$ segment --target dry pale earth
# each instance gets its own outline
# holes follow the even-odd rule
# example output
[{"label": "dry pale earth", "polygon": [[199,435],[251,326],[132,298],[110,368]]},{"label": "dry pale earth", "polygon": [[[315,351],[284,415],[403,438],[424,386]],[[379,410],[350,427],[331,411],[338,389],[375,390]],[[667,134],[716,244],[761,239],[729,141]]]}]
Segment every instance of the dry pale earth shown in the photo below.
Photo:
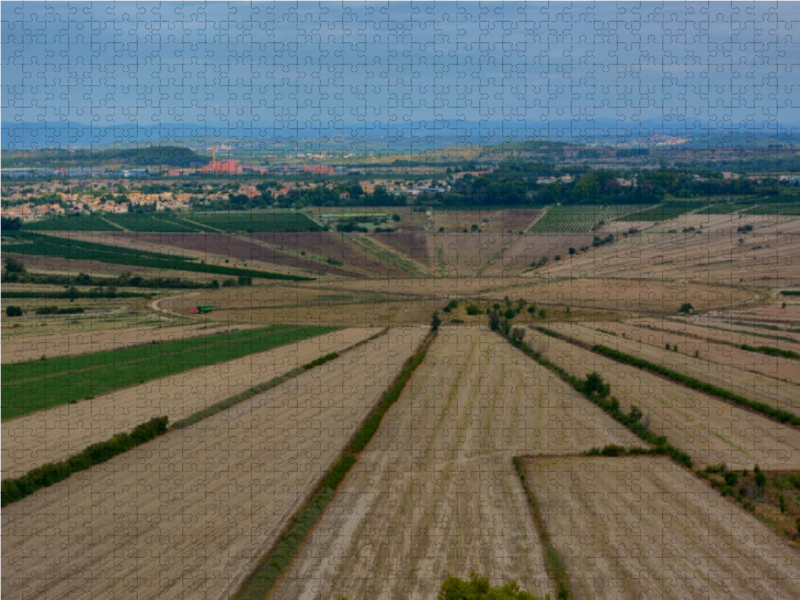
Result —
[{"label": "dry pale earth", "polygon": [[575,599],[611,600],[653,598],[728,600],[742,598],[757,600],[795,599],[800,597],[800,555],[756,518],[665,457],[624,457],[620,458],[586,457],[533,457],[525,459],[527,484],[536,497],[553,542],[567,566]]},{"label": "dry pale earth", "polygon": [[800,469],[800,430],[770,420],[763,416],[734,406],[720,399],[689,389],[653,374],[612,360],[563,341],[531,332],[529,341],[533,347],[543,352],[552,361],[575,376],[582,378],[593,372],[600,374],[611,386],[611,394],[619,400],[621,408],[628,413],[633,406],[639,407],[644,415],[642,422],[647,423],[653,433],[666,436],[672,445],[688,453],[696,464],[701,465],[725,463],[729,468],[738,470],[751,469],[757,464],[766,469]]},{"label": "dry pale earth", "polygon": [[138,600],[181,598],[230,598],[328,469],[425,335],[425,328],[397,329],[337,359],[188,428],[177,430],[4,508],[2,516],[2,596],[8,599],[41,597],[66,598],[134,598]]},{"label": "dry pale earth", "polygon": [[380,331],[376,328],[347,328],[286,345],[267,351],[169,376],[143,384],[112,392],[73,405],[68,404],[2,422],[2,477],[17,477],[42,464],[59,461],[79,452],[92,443],[108,440],[117,433],[126,432],[154,417],[168,416],[171,424],[214,404],[333,352],[340,352]]},{"label": "dry pale earth", "polygon": [[600,344],[650,362],[657,364],[735,393],[747,398],[800,415],[800,386],[777,378],[746,370],[747,365],[713,363],[701,354],[701,358],[655,346],[592,329],[584,324],[558,323],[550,325],[553,330],[582,342],[592,345]]},{"label": "dry pale earth", "polygon": [[434,598],[447,572],[465,578],[473,570],[485,574],[497,585],[512,578],[531,593],[554,595],[543,562],[543,551],[511,460],[520,453],[577,451],[608,444],[639,445],[641,441],[542,367],[485,328],[442,328],[425,360],[342,485],[272,597],[308,600],[316,598]]}]

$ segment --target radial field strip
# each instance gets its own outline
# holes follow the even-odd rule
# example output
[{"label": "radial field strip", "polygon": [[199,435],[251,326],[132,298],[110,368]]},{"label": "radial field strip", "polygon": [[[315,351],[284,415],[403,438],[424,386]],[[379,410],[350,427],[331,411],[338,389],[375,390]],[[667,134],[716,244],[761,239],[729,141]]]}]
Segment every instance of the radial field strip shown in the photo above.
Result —
[{"label": "radial field strip", "polygon": [[4,400],[0,414],[6,419],[67,403],[199,367],[231,360],[333,331],[336,327],[314,326],[303,327],[277,326],[272,328],[218,335],[94,354],[50,361],[57,364],[51,370],[47,370],[47,362],[12,365],[3,370],[3,384]]}]

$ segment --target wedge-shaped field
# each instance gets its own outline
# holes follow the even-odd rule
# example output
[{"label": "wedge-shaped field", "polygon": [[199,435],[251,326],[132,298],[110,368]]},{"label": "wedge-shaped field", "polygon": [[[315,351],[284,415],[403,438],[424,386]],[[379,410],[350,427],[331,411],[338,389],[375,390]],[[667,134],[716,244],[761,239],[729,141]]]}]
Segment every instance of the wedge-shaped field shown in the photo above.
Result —
[{"label": "wedge-shaped field", "polygon": [[760,352],[745,350],[727,344],[685,336],[675,332],[669,332],[642,327],[633,324],[613,322],[592,322],[585,325],[598,331],[609,332],[615,336],[663,349],[668,345],[673,353],[701,358],[706,364],[708,370],[714,370],[717,365],[734,366],[743,370],[756,372],[778,380],[787,380],[795,385],[788,390],[796,396],[800,396],[800,389],[797,385],[800,380],[800,360],[768,355]]},{"label": "wedge-shaped field", "polygon": [[756,464],[769,469],[800,469],[800,430],[772,421],[761,415],[736,407],[723,400],[685,387],[646,371],[625,365],[563,341],[547,337],[539,338],[532,336],[530,341],[535,348],[543,350],[548,358],[572,374],[582,378],[592,372],[598,372],[611,386],[611,394],[619,400],[622,408],[627,412],[635,405],[644,413],[643,422],[650,421],[650,429],[659,435],[666,435],[672,444],[689,454],[700,465],[724,463],[731,469],[752,469]]},{"label": "wedge-shaped field", "polygon": [[189,416],[205,408],[333,352],[339,352],[381,331],[376,328],[348,328],[292,343],[267,351],[165,377],[155,381],[102,395],[75,405],[64,405],[38,413],[2,422],[2,477],[17,477],[45,463],[59,461],[79,452],[91,444],[109,439],[117,433],[128,432],[138,425],[158,416],[168,416],[171,423]]},{"label": "wedge-shaped field", "polygon": [[575,599],[605,600],[656,598],[727,600],[742,598],[757,600],[795,599],[800,597],[800,555],[753,516],[727,500],[705,483],[664,457],[625,457],[619,458],[589,457],[530,457],[525,460],[527,482],[538,503],[552,541],[566,563]]},{"label": "wedge-shaped field", "polygon": [[2,561],[2,598],[90,598],[230,598],[326,472],[427,332],[422,328],[394,330],[337,359],[189,428],[175,431],[6,507],[3,511]]},{"label": "wedge-shaped field", "polygon": [[655,363],[713,385],[723,388],[747,398],[800,415],[800,387],[776,377],[748,371],[749,364],[716,363],[701,354],[700,358],[648,344],[595,330],[585,325],[566,324],[553,327],[553,329],[588,344],[600,344],[650,362]]},{"label": "wedge-shaped field", "polygon": [[487,575],[497,584],[512,578],[536,595],[554,594],[543,564],[543,551],[511,459],[519,453],[577,451],[608,444],[640,444],[633,435],[542,367],[486,329],[463,327],[441,329],[432,349],[356,465],[351,470],[321,520],[273,596],[282,599],[341,598],[434,598],[447,572],[465,578],[473,569]]},{"label": "wedge-shaped field", "polygon": [[118,350],[139,344],[164,342],[217,334],[235,330],[244,330],[254,328],[253,324],[238,324],[234,326],[210,326],[204,323],[199,324],[195,323],[169,327],[159,327],[155,325],[136,327],[122,327],[95,331],[93,320],[87,319],[79,331],[64,322],[49,328],[50,334],[31,336],[14,335],[13,329],[8,335],[3,335],[2,346],[2,365],[44,357],[55,358],[99,352]]},{"label": "wedge-shaped field", "polygon": [[751,329],[744,327],[720,323],[692,322],[681,320],[653,319],[641,319],[627,322],[635,326],[672,332],[697,338],[736,345],[746,344],[755,347],[764,346],[777,349],[788,350],[800,353],[800,337],[785,331],[774,331]]}]

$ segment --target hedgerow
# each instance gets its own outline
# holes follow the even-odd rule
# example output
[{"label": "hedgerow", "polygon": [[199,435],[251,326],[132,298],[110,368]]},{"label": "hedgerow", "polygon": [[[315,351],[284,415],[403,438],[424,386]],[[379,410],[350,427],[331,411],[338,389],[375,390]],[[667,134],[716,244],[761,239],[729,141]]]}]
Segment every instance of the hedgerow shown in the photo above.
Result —
[{"label": "hedgerow", "polygon": [[90,445],[81,452],[57,463],[49,463],[34,469],[20,477],[2,480],[0,504],[3,507],[27,497],[42,488],[47,487],[66,479],[74,473],[86,470],[93,466],[104,462],[164,434],[167,430],[168,417],[161,415],[135,427],[130,433],[120,433],[108,440]]}]

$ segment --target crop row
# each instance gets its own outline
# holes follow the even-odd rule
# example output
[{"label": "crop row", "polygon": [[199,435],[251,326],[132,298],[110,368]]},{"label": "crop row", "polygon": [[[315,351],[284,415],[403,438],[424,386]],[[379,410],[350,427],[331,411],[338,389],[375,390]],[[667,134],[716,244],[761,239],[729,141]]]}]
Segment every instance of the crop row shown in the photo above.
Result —
[{"label": "crop row", "polygon": [[8,366],[2,373],[4,398],[1,415],[4,420],[35,411],[71,402],[200,367],[231,360],[332,331],[335,327],[313,326],[298,328],[287,326],[275,326],[269,328],[162,343],[49,361],[31,362]]},{"label": "crop row", "polygon": [[571,206],[551,207],[545,215],[530,228],[529,233],[588,233],[602,221],[619,218],[643,209],[645,207],[638,205],[620,205],[616,206]]},{"label": "crop row", "polygon": [[19,242],[10,241],[3,244],[3,252],[56,257],[72,260],[82,260],[147,267],[165,270],[185,271],[267,279],[296,280],[310,280],[307,278],[256,270],[208,264],[196,261],[196,259],[138,250],[39,234],[24,233],[16,235],[21,237]]}]

